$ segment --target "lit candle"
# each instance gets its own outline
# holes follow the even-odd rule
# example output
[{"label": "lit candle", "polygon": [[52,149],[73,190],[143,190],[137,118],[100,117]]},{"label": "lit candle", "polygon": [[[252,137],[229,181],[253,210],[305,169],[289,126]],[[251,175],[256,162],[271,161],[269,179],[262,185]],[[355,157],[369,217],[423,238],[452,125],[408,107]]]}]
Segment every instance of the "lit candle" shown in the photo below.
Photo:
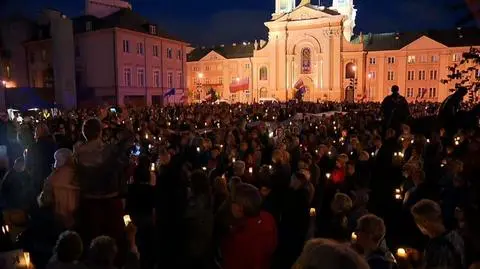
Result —
[{"label": "lit candle", "polygon": [[202,167],[202,170],[206,171],[207,169],[207,167]]},{"label": "lit candle", "polygon": [[236,158],[232,158],[232,162],[235,163],[236,162]]},{"label": "lit candle", "polygon": [[398,200],[402,200],[402,195],[400,194],[395,194],[395,199]]},{"label": "lit candle", "polygon": [[270,165],[268,166],[271,171],[273,167],[272,166],[272,165]]},{"label": "lit candle", "polygon": [[200,147],[197,147],[196,149],[199,154],[200,152]]},{"label": "lit candle", "polygon": [[131,219],[130,215],[124,215],[123,218],[125,226],[127,226],[132,222]]},{"label": "lit candle", "polygon": [[351,236],[351,240],[352,242],[356,242],[357,240],[357,234],[354,232],[352,232]]},{"label": "lit candle", "polygon": [[249,173],[252,174],[253,172],[253,168],[251,166],[249,169]]},{"label": "lit candle", "polygon": [[273,138],[274,134],[275,133],[271,132],[269,134],[269,138]]},{"label": "lit candle", "polygon": [[332,152],[330,151],[329,150],[328,155],[332,155]]},{"label": "lit candle", "polygon": [[413,143],[414,145],[414,140],[413,139],[410,141],[412,145]]},{"label": "lit candle", "polygon": [[145,134],[145,139],[148,140],[149,138],[148,134]]},{"label": "lit candle", "polygon": [[430,143],[430,139],[427,139],[427,143]]},{"label": "lit candle", "polygon": [[310,208],[310,216],[312,217],[316,216],[316,209],[314,208]]},{"label": "lit candle", "polygon": [[151,170],[153,173],[155,170],[155,163],[151,163],[150,171]]},{"label": "lit candle", "polygon": [[30,268],[31,261],[30,260],[30,253],[28,252],[24,252],[24,258],[25,264],[27,268],[27,269]]},{"label": "lit candle", "polygon": [[400,258],[407,258],[408,256],[408,255],[405,249],[401,248],[400,247],[397,251],[397,257]]},{"label": "lit candle", "polygon": [[329,179],[330,179],[331,175],[330,173],[326,173],[326,178]]}]

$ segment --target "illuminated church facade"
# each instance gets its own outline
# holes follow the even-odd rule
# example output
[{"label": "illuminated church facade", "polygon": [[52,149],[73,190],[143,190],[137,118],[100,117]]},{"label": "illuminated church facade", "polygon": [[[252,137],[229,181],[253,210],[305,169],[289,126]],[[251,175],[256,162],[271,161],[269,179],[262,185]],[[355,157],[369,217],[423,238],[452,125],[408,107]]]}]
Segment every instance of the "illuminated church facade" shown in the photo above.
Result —
[{"label": "illuminated church facade", "polygon": [[450,94],[451,85],[442,84],[440,80],[445,79],[449,73],[447,67],[460,61],[463,52],[468,51],[471,46],[480,46],[480,30],[471,28],[411,33],[354,34],[356,11],[353,0],[334,0],[330,8],[311,4],[309,0],[304,0],[297,6],[294,0],[276,0],[275,10],[270,21],[264,23],[268,30],[268,41],[256,41],[210,47],[200,47],[192,49],[188,54],[186,79],[190,103],[208,99],[212,88],[220,98],[232,102],[254,102],[264,98],[274,98],[281,101],[293,99],[297,91],[301,90],[305,101],[322,101],[326,100],[347,101],[379,101],[389,94],[392,85],[399,85],[402,94],[410,101],[440,101]]}]

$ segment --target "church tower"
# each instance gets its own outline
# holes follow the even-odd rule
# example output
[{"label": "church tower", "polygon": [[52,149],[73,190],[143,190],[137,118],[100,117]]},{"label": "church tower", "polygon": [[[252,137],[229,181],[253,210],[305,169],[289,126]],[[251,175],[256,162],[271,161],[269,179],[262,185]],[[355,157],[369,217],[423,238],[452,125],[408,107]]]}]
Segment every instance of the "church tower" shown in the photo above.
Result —
[{"label": "church tower", "polygon": [[295,0],[276,0],[275,16],[276,15],[278,15],[291,12],[294,8],[295,10]]},{"label": "church tower", "polygon": [[355,28],[356,24],[355,25],[356,15],[357,9],[354,8],[353,0],[333,0],[331,9],[337,10],[339,13],[345,16],[345,19],[343,23],[344,35],[345,39],[349,41],[350,41],[352,36],[353,36],[353,29]]}]

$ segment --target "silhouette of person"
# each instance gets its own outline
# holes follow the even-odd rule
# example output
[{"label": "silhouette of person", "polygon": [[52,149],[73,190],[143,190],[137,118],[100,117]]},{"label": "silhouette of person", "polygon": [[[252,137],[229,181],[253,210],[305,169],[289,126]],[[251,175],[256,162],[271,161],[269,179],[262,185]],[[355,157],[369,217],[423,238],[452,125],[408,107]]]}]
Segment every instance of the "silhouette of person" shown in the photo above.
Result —
[{"label": "silhouette of person", "polygon": [[398,130],[401,124],[405,122],[409,118],[410,114],[408,103],[404,97],[399,94],[399,86],[395,85],[391,87],[392,94],[386,97],[383,101],[381,105],[381,112],[383,116],[385,131],[389,128],[394,128],[392,129]]},{"label": "silhouette of person", "polygon": [[441,128],[444,128],[448,137],[452,137],[455,133],[458,125],[461,121],[458,117],[459,112],[461,108],[461,103],[463,99],[468,93],[468,89],[465,87],[458,87],[456,91],[445,99],[441,105],[437,117],[437,119]]}]

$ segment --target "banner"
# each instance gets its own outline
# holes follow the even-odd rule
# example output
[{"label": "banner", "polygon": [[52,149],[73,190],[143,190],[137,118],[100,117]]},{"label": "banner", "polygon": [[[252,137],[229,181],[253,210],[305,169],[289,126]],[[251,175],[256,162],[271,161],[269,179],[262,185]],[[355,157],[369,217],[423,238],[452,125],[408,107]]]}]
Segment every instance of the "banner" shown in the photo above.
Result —
[{"label": "banner", "polygon": [[249,89],[249,79],[248,77],[246,78],[234,80],[234,82],[230,84],[230,92],[233,93],[244,91],[245,91]]}]

